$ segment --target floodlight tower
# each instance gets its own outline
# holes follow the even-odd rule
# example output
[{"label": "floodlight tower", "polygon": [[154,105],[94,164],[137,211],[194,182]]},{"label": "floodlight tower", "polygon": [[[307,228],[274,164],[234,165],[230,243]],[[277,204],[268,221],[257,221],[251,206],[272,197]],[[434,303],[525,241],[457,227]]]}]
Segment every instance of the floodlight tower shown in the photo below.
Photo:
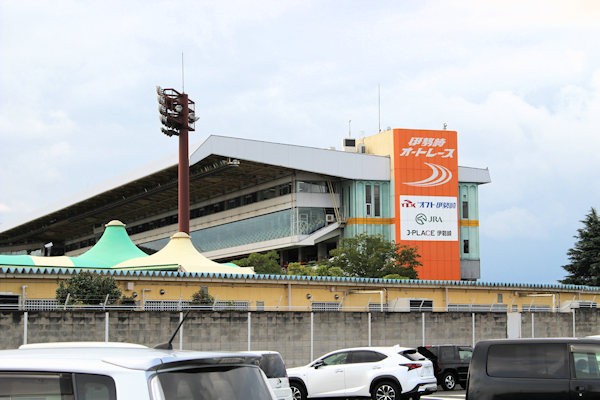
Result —
[{"label": "floodlight tower", "polygon": [[189,196],[189,164],[188,131],[195,131],[195,123],[198,119],[195,115],[195,103],[189,99],[187,93],[182,93],[170,88],[164,89],[157,85],[157,92],[159,105],[160,119],[162,124],[161,131],[168,136],[179,136],[178,190],[178,228],[179,232],[190,233],[189,220],[190,216],[189,205],[190,201]]}]

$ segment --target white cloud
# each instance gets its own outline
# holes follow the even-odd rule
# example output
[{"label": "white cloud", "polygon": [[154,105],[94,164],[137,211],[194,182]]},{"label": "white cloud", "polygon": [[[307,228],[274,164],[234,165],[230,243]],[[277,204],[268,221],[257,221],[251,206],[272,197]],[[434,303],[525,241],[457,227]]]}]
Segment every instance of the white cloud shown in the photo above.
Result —
[{"label": "white cloud", "polygon": [[482,223],[485,227],[484,236],[488,236],[492,238],[510,238],[522,240],[523,239],[537,239],[547,237],[549,233],[545,229],[539,217],[535,215],[529,210],[516,207],[506,209],[495,212],[488,216],[482,217]]}]

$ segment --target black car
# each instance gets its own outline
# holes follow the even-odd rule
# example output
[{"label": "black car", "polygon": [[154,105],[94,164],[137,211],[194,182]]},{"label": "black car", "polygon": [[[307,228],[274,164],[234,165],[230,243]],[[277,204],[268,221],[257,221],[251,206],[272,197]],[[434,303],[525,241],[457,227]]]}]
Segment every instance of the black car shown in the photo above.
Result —
[{"label": "black car", "polygon": [[454,390],[457,384],[465,388],[468,374],[469,366],[473,350],[471,346],[447,344],[448,345],[437,345],[423,346],[418,348],[419,352],[428,358],[433,362],[435,375],[440,386],[445,390]]},{"label": "black car", "polygon": [[499,400],[503,399],[520,400],[542,399],[547,400],[600,399],[600,341],[596,339],[558,338],[546,338],[542,339],[510,339],[484,340],[477,343],[474,350],[467,385],[466,400]]}]

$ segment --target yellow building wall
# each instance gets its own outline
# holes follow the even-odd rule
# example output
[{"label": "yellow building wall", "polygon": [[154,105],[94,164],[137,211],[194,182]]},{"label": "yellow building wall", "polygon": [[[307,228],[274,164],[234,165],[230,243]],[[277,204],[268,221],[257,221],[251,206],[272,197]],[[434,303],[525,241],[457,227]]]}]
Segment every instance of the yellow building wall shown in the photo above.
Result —
[{"label": "yellow building wall", "polygon": [[[133,293],[137,294],[136,300],[173,300],[190,301],[195,293],[206,287],[209,294],[219,301],[248,301],[251,309],[259,305],[269,310],[310,310],[313,302],[339,303],[342,310],[353,311],[367,311],[370,304],[380,304],[382,298],[385,304],[391,305],[403,299],[424,299],[433,301],[433,311],[445,311],[448,305],[490,305],[505,304],[510,312],[515,307],[520,311],[525,307],[534,307],[563,308],[573,301],[598,301],[600,291],[547,289],[534,287],[494,287],[476,286],[458,287],[450,285],[400,284],[388,284],[384,285],[342,282],[306,281],[270,281],[254,280],[242,281],[233,279],[138,277],[115,276],[123,296],[132,297]],[[0,293],[23,296],[27,299],[54,299],[60,281],[68,279],[68,275],[45,276],[16,274],[9,276],[0,277]]]}]

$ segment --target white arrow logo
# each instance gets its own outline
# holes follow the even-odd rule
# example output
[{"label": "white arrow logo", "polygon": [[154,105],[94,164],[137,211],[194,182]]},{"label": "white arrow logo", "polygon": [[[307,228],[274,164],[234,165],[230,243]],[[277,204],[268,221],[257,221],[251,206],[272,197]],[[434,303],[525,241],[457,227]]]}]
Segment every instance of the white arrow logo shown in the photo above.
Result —
[{"label": "white arrow logo", "polygon": [[432,174],[427,178],[423,180],[414,182],[406,182],[403,184],[412,186],[425,187],[439,186],[448,183],[452,178],[452,172],[447,168],[443,166],[429,163],[424,163],[432,169]]}]

